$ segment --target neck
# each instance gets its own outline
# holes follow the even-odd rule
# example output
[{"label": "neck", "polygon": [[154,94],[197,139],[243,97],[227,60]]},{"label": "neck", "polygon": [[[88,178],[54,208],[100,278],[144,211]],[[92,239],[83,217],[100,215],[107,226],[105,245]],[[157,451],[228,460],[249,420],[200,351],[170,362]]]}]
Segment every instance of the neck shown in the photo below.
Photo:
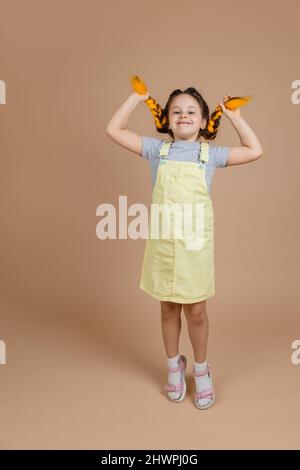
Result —
[{"label": "neck", "polygon": [[194,140],[196,139],[184,139],[174,138],[173,141],[177,141],[192,142],[190,143],[195,142],[199,142],[199,141],[198,139]]}]

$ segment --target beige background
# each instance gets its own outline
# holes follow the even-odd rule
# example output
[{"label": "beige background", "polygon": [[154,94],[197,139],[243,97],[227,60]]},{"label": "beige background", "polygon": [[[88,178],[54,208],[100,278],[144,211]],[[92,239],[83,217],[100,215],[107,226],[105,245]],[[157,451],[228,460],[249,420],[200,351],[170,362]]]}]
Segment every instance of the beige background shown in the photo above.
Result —
[{"label": "beige background", "polygon": [[[72,448],[127,449],[300,448],[300,367],[291,363],[291,341],[300,338],[299,299],[299,137],[300,105],[291,104],[291,82],[300,78],[299,59],[299,1],[219,1],[159,2],[79,0],[24,1],[0,1],[1,78],[7,84],[7,103],[0,106],[1,178],[1,339],[7,343],[7,365],[0,365],[1,394],[0,407],[0,445],[2,449]],[[193,405],[192,351],[183,314],[180,352],[188,356],[188,395],[182,404],[169,403],[162,388],[167,378],[165,353],[161,334],[159,302],[138,288],[145,240],[102,240],[96,239],[96,207],[103,202],[118,204],[118,195],[127,195],[129,203],[151,203],[151,181],[148,163],[112,142],[105,134],[106,122],[131,92],[130,77],[136,73],[146,81],[151,95],[164,106],[171,91],[193,85],[205,96],[211,111],[224,94],[253,94],[253,101],[242,109],[242,115],[259,136],[265,155],[254,163],[217,169],[212,186],[215,220],[216,295],[208,301],[210,328],[208,358],[213,368],[217,399],[213,408],[202,412]],[[128,128],[142,135],[163,137],[155,132],[153,117],[142,103],[131,117]],[[224,115],[215,145],[239,145],[238,136]]]}]

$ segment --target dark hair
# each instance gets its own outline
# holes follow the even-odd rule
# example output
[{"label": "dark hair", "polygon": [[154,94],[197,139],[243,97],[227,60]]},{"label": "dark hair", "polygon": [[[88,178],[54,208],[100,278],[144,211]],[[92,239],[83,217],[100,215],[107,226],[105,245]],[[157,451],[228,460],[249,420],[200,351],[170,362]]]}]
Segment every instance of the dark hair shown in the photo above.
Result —
[{"label": "dark hair", "polygon": [[216,109],[212,114],[210,118],[209,113],[209,108],[206,102],[200,93],[193,87],[189,87],[183,91],[179,89],[174,90],[170,95],[168,99],[167,103],[164,109],[161,109],[161,113],[157,113],[156,128],[158,132],[163,133],[167,133],[174,139],[173,131],[169,127],[169,118],[168,120],[169,109],[174,98],[181,94],[188,94],[196,99],[200,107],[202,116],[206,121],[206,126],[204,129],[200,129],[198,134],[197,139],[202,136],[207,140],[212,140],[216,137],[218,130],[222,113],[219,106]]}]

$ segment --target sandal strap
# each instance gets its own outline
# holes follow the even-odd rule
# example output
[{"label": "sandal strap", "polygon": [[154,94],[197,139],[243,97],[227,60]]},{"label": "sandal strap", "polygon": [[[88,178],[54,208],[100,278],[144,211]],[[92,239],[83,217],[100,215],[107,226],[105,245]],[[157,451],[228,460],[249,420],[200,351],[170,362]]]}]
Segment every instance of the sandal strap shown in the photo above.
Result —
[{"label": "sandal strap", "polygon": [[165,385],[165,390],[169,392],[182,392],[183,390],[183,385],[181,382],[180,384],[172,385],[174,384],[169,384]]},{"label": "sandal strap", "polygon": [[198,377],[203,376],[210,372],[210,365],[208,364],[205,370],[201,371],[196,371],[194,365],[193,368],[193,375]]},{"label": "sandal strap", "polygon": [[[168,383],[168,384],[164,386],[165,390],[169,392],[178,392],[183,393],[183,389],[184,385],[181,381],[181,383],[175,385],[173,384]],[[185,357],[181,356],[180,357],[180,364],[178,367],[174,368],[168,367],[168,371],[172,373],[173,372],[179,372],[185,369],[185,361],[186,361]]]},{"label": "sandal strap", "polygon": [[198,399],[199,399],[212,396],[214,393],[214,389],[212,386],[212,388],[204,390],[200,392],[196,392],[197,398]]},{"label": "sandal strap", "polygon": [[181,356],[180,359],[180,365],[177,367],[176,368],[168,367],[168,371],[171,373],[175,373],[181,371],[184,367],[185,365],[183,360]]}]

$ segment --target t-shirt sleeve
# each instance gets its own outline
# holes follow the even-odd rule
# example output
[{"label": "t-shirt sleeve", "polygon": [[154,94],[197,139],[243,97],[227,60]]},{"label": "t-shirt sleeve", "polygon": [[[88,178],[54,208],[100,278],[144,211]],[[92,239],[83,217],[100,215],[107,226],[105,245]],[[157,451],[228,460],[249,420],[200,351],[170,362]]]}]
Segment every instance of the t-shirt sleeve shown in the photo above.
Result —
[{"label": "t-shirt sleeve", "polygon": [[153,137],[143,136],[142,137],[142,152],[141,157],[144,159],[150,160],[158,156],[159,154],[159,150],[164,141],[161,140]]},{"label": "t-shirt sleeve", "polygon": [[212,157],[213,163],[216,168],[221,167],[226,167],[227,165],[230,149],[230,147],[226,146],[210,146],[210,157]]}]

